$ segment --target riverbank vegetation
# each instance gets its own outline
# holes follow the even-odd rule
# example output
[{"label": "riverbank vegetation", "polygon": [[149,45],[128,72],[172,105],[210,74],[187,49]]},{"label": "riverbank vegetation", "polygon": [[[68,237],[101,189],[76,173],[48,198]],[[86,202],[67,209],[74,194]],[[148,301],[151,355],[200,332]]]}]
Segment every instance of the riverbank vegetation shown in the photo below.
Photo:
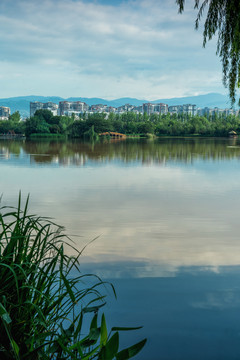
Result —
[{"label": "riverbank vegetation", "polygon": [[1,120],[0,123],[0,134],[5,134],[10,133],[14,131],[15,134],[24,134],[25,132],[25,122],[21,121],[20,120],[20,114],[18,111],[9,116],[11,117],[7,120]]},{"label": "riverbank vegetation", "polygon": [[[79,269],[80,252],[75,249],[70,239],[63,234],[63,229],[47,219],[37,216],[28,214],[28,200],[22,210],[20,196],[17,209],[2,207],[0,211],[0,276],[1,280],[0,295],[0,360],[26,360],[51,359],[74,360],[78,359],[87,360],[95,359],[102,360],[124,360],[133,357],[142,349],[146,340],[140,342],[123,350],[119,351],[119,331],[128,329],[115,327],[108,331],[104,314],[101,310],[105,303],[105,297],[101,291],[104,284],[99,278],[92,275],[83,275]],[[66,247],[72,251],[75,255],[67,255]],[[98,318],[100,312],[102,313],[100,323]],[[91,281],[87,281],[90,277]]]},{"label": "riverbank vegetation", "polygon": [[158,136],[219,136],[223,137],[228,136],[230,131],[234,131],[240,134],[240,117],[235,115],[221,116],[215,115],[207,117],[205,116],[190,116],[186,114],[177,115],[173,114],[160,115],[154,114],[149,115],[145,114],[136,114],[131,112],[120,114],[109,113],[108,119],[106,113],[83,114],[81,119],[75,119],[74,116],[55,116],[48,110],[37,110],[34,116],[24,121],[20,121],[20,117],[15,119],[13,114],[9,121],[0,121],[0,134],[6,133],[13,130],[16,134],[23,133],[28,137],[62,137],[67,136],[72,138],[95,137],[102,132],[116,132],[128,135],[147,136],[151,135]]}]

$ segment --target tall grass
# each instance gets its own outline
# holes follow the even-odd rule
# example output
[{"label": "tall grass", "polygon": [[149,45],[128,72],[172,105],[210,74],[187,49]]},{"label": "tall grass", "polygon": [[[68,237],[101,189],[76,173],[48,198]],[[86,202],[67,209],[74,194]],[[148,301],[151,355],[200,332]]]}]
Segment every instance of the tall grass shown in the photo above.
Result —
[{"label": "tall grass", "polygon": [[[21,206],[21,197],[20,195],[17,208],[0,207],[0,349],[0,359],[34,360],[39,359],[77,359],[88,360],[92,359],[107,360],[115,359],[120,360],[128,359],[138,353],[144,345],[145,340],[119,352],[119,331],[128,329],[114,327],[108,334],[104,312],[99,322],[98,315],[99,310],[106,302],[100,290],[103,283],[99,278],[92,275],[82,275],[79,269],[79,258],[81,253],[74,248],[70,239],[63,234],[63,229],[46,218],[28,214],[28,198],[23,208]],[[90,276],[96,280],[87,287],[84,280]],[[74,256],[67,255],[65,251],[66,247],[71,247]],[[83,333],[83,322],[85,330],[86,314],[89,323],[87,332]]]}]

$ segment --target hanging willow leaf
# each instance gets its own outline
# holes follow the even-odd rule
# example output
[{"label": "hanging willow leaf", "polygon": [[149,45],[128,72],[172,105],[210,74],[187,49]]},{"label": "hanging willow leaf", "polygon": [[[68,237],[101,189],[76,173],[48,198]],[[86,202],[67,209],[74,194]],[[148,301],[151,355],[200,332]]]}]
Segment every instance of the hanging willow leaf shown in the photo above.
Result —
[{"label": "hanging willow leaf", "polygon": [[[240,0],[195,0],[194,7],[199,10],[195,22],[195,27],[197,30],[205,10],[207,9],[206,19],[205,19],[203,35],[203,46],[205,47],[207,41],[212,39],[214,35],[218,36],[216,53],[220,58],[222,63],[223,81],[224,86],[228,88],[232,106],[236,100],[236,91],[240,86]],[[180,13],[184,11],[185,0],[176,0]],[[239,106],[240,104],[240,98],[239,100]]]}]

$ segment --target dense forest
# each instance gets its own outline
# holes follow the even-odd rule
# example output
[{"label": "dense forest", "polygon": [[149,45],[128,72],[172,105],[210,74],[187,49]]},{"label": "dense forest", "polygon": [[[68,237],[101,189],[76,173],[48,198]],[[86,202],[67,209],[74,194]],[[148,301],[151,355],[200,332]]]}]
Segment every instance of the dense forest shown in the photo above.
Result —
[{"label": "dense forest", "polygon": [[0,121],[0,134],[6,134],[13,131],[17,134],[24,134],[28,137],[55,136],[68,136],[72,138],[97,136],[103,132],[113,131],[129,135],[137,135],[144,136],[148,135],[165,136],[184,136],[188,135],[209,136],[227,136],[231,130],[240,133],[240,117],[235,115],[223,116],[214,115],[209,117],[201,116],[190,116],[186,114],[176,115],[167,114],[165,115],[150,114],[137,114],[130,112],[119,114],[110,113],[107,118],[107,113],[83,114],[81,119],[76,120],[74,116],[55,116],[48,110],[37,110],[34,116],[29,118],[24,121],[20,121],[20,114],[16,112],[10,116],[9,120]]}]

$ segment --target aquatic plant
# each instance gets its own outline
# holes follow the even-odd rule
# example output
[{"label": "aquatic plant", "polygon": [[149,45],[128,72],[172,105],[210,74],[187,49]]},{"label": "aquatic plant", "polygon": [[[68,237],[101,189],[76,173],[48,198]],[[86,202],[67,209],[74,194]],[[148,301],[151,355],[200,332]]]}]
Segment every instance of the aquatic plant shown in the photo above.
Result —
[{"label": "aquatic plant", "polygon": [[[105,296],[100,293],[101,287],[104,283],[96,276],[89,274],[83,275],[79,269],[79,258],[82,253],[75,249],[72,242],[63,232],[63,228],[55,224],[50,219],[28,214],[29,197],[22,209],[21,204],[21,196],[19,196],[17,208],[1,206],[0,211],[0,278],[1,282],[0,291],[0,360],[15,359],[19,360],[52,359],[77,359],[88,360],[92,359],[107,360],[115,359],[122,360],[131,358],[141,350],[147,340],[144,340],[126,349],[119,351],[119,331],[127,329],[115,327],[108,333],[105,317],[101,310],[105,303]],[[91,281],[89,287],[85,283],[89,277],[96,280]],[[67,255],[66,248],[70,249],[76,255]],[[101,320],[99,325],[99,310],[102,312]]]}]

